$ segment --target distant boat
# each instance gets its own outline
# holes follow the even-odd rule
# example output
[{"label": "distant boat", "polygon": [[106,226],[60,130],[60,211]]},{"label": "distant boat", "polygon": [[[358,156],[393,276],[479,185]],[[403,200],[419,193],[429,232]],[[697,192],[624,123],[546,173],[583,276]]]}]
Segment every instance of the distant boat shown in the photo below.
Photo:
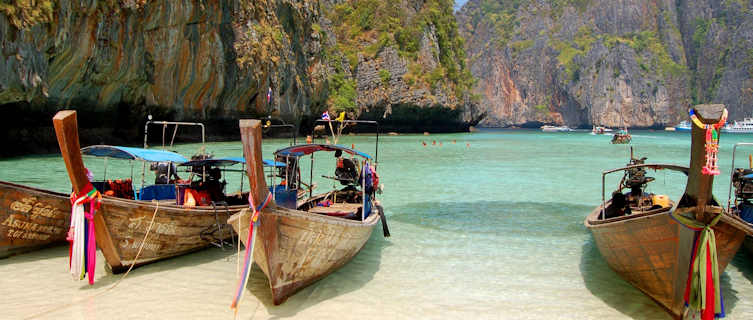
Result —
[{"label": "distant boat", "polygon": [[669,127],[665,127],[664,131],[672,131],[672,132],[676,131],[676,128],[671,126]]},{"label": "distant boat", "polygon": [[753,133],[753,118],[744,118],[744,121],[735,121],[734,123],[725,125],[721,130],[722,132],[729,133]]},{"label": "distant boat", "polygon": [[613,132],[613,130],[612,129],[601,126],[593,126],[592,131],[591,133],[594,135],[607,133],[608,132]]},{"label": "distant boat", "polygon": [[630,143],[632,139],[631,135],[627,132],[627,129],[622,129],[613,135],[611,142],[613,144],[626,144]]},{"label": "distant boat", "polygon": [[676,125],[675,127],[675,131],[687,131],[687,132],[691,131],[691,125],[689,121],[685,120]]},{"label": "distant boat", "polygon": [[545,125],[541,127],[541,130],[544,132],[569,132],[574,130],[566,126],[557,126]]}]

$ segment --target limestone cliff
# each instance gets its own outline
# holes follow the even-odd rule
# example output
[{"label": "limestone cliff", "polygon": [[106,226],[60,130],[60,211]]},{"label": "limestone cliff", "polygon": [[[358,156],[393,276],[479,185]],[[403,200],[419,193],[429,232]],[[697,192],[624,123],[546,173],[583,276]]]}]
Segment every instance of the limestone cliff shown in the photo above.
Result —
[{"label": "limestone cliff", "polygon": [[[439,118],[450,119],[458,127],[472,118],[469,91],[471,76],[464,64],[463,50],[449,0],[415,0],[395,1],[357,0],[343,1],[253,0],[1,0],[0,5],[0,39],[3,54],[0,58],[0,107],[24,120],[1,122],[5,134],[24,132],[16,143],[18,148],[42,138],[26,131],[27,127],[47,124],[53,110],[70,106],[94,115],[84,125],[116,128],[110,135],[115,137],[132,136],[136,142],[146,113],[153,113],[169,119],[212,121],[223,118],[227,124],[241,116],[275,115],[294,122],[317,117],[324,109],[350,111],[351,117],[366,115],[386,121],[403,121],[390,117],[394,108],[441,109]],[[410,130],[419,117],[402,124]],[[400,35],[386,28],[404,28]],[[102,140],[113,141],[103,132]],[[118,129],[126,130],[128,134],[117,134]]]},{"label": "limestone cliff", "polygon": [[378,119],[383,122],[403,124],[401,130],[453,130],[462,121],[472,123],[482,116],[475,113],[475,103],[469,93],[473,79],[465,64],[463,41],[459,36],[452,10],[453,2],[448,0],[350,0],[325,4],[328,21],[326,28],[334,38],[330,45],[337,49],[328,51],[334,74],[328,102],[330,109],[350,111],[359,108],[364,117]]},{"label": "limestone cliff", "polygon": [[753,57],[753,16],[749,15],[753,4],[749,1],[699,0],[668,1],[618,0],[520,0],[510,1],[470,0],[457,14],[461,33],[465,38],[471,71],[479,80],[474,89],[482,95],[481,106],[489,113],[482,124],[490,126],[535,126],[544,123],[565,124],[571,126],[604,125],[608,126],[657,127],[672,125],[685,118],[687,109],[692,104],[710,102],[726,104],[733,119],[751,115]]},{"label": "limestone cliff", "polygon": [[[296,116],[307,111],[308,105],[317,100],[317,84],[321,82],[312,71],[319,67],[317,56],[322,47],[311,27],[321,16],[317,1],[225,1],[221,0],[121,1],[35,1],[13,0],[14,5],[1,5],[0,27],[3,55],[0,59],[0,103],[29,102],[33,105],[88,106],[105,109],[121,104],[137,106],[156,106],[172,112],[177,119],[204,119],[253,111],[265,112],[267,91],[270,87],[280,113]],[[23,13],[24,4],[29,4],[31,13],[37,7],[52,7],[48,14],[36,20]]]}]

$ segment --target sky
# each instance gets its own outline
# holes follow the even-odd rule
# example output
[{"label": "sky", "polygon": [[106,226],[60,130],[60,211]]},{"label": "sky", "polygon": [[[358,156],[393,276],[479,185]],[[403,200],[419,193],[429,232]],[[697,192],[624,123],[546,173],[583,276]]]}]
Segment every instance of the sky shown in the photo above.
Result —
[{"label": "sky", "polygon": [[455,11],[459,10],[468,0],[455,0],[455,4],[454,7]]}]

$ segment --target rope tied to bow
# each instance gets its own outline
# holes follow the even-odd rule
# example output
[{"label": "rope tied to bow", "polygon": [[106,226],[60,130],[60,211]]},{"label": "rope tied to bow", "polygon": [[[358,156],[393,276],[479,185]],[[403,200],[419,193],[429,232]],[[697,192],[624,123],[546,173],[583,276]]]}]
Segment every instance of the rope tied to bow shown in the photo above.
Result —
[{"label": "rope tied to bow", "polygon": [[247,239],[245,252],[243,272],[240,277],[238,283],[235,297],[230,307],[237,313],[239,303],[243,296],[250,272],[251,267],[253,263],[253,257],[252,257],[255,244],[254,229],[259,227],[260,222],[258,218],[262,210],[271,202],[273,194],[269,192],[263,203],[257,207],[254,202],[252,193],[249,193],[249,206],[253,211],[249,221],[249,230]]},{"label": "rope tied to bow", "polygon": [[[90,182],[79,192],[72,192],[70,198],[72,206],[70,227],[66,239],[70,243],[69,250],[69,270],[75,279],[82,280],[88,275],[88,281],[91,286],[94,282],[94,277],[96,262],[96,242],[94,222],[94,217],[101,204],[102,196]],[[84,204],[89,203],[89,211],[85,212]]]}]

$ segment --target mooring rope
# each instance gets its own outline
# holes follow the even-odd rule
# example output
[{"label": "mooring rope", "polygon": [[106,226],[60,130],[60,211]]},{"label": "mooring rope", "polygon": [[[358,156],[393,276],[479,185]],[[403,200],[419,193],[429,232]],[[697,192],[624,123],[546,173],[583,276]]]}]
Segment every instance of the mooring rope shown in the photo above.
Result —
[{"label": "mooring rope", "polygon": [[[263,203],[256,207],[251,193],[249,193],[249,205],[252,210],[252,214],[249,220],[249,229],[245,252],[243,272],[238,280],[237,288],[235,297],[231,304],[231,308],[235,311],[236,317],[237,315],[238,307],[244,293],[251,267],[253,263],[253,254],[255,242],[254,229],[259,227],[259,222],[258,217],[262,210],[271,202],[273,193],[269,193]],[[239,230],[239,239],[240,237],[240,228]]]},{"label": "mooring rope", "polygon": [[32,319],[71,307],[75,305],[97,297],[109,292],[118,286],[126,277],[134,267],[142,251],[152,227],[158,211],[159,207],[159,202],[155,200],[152,200],[153,203],[157,203],[148,228],[137,253],[133,260],[133,262],[127,271],[123,275],[120,279],[116,281],[113,285],[103,291],[69,303],[64,304],[60,306],[53,308],[47,310],[30,316],[24,319]]}]

